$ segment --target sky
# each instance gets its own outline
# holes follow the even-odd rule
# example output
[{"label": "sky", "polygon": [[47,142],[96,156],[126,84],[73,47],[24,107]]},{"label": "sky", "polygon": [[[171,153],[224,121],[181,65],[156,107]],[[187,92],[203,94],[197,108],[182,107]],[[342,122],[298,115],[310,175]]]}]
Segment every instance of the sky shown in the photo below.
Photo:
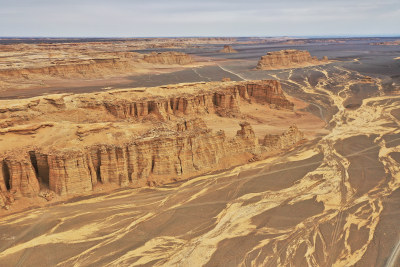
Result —
[{"label": "sky", "polygon": [[242,0],[108,0],[0,0],[0,36],[5,37],[149,37],[206,36],[389,36],[400,36],[400,0]]}]

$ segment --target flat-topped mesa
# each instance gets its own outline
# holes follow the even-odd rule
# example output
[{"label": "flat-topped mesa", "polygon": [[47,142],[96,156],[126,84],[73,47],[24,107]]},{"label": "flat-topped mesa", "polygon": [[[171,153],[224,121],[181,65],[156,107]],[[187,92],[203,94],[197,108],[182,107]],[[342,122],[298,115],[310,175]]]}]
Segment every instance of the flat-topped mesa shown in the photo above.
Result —
[{"label": "flat-topped mesa", "polygon": [[173,95],[169,97],[165,97],[148,98],[139,100],[126,98],[120,99],[105,100],[97,104],[105,107],[110,113],[119,118],[135,118],[142,119],[151,114],[161,120],[169,119],[171,115],[177,116],[207,113],[215,113],[224,117],[234,117],[240,114],[240,100],[251,100],[261,104],[268,104],[273,108],[293,109],[293,103],[286,98],[279,82],[274,80],[258,81],[214,83],[218,86],[205,90],[199,90],[193,93],[187,93],[183,95]]},{"label": "flat-topped mesa", "polygon": [[29,61],[19,64],[9,64],[11,67],[0,65],[0,77],[4,77],[4,79],[16,79],[20,78],[29,79],[34,79],[37,75],[43,78],[47,77],[56,78],[82,78],[101,77],[120,73],[124,73],[134,68],[142,57],[141,54],[133,52],[116,52],[114,53],[109,53],[89,55],[82,56],[81,58],[65,58],[57,60],[49,58],[45,58],[41,61],[35,60]]},{"label": "flat-topped mesa", "polygon": [[83,84],[98,84],[97,79],[113,78],[113,82],[119,83],[124,81],[120,78],[136,74],[140,75],[151,72],[160,67],[159,64],[170,65],[170,68],[166,68],[162,71],[168,72],[185,67],[198,66],[204,64],[204,62],[194,62],[192,56],[183,53],[175,52],[169,52],[144,54],[128,51],[119,51],[117,47],[115,51],[104,51],[100,48],[91,47],[90,49],[68,49],[60,44],[55,47],[49,47],[49,49],[42,47],[31,48],[30,45],[26,47],[26,52],[22,47],[21,50],[0,52],[1,61],[0,62],[0,90],[5,90],[12,95],[14,90],[20,88],[25,88],[40,87],[41,89],[51,87],[54,83],[58,87],[70,86],[76,83],[80,88]]},{"label": "flat-topped mesa", "polygon": [[269,52],[264,56],[261,57],[256,68],[262,70],[271,70],[278,69],[295,68],[324,64],[328,63],[328,59],[326,56],[321,60],[315,57],[311,57],[310,52],[303,50],[296,50],[293,49],[289,50],[284,50]]},{"label": "flat-topped mesa", "polygon": [[153,52],[149,54],[146,54],[143,59],[143,60],[149,63],[158,64],[176,64],[183,65],[193,63],[194,60],[193,60],[192,56],[189,55],[184,53],[176,52]]},{"label": "flat-topped mesa", "polygon": [[224,48],[218,52],[225,53],[236,53],[238,52],[234,49],[233,48],[231,45],[224,45]]},{"label": "flat-topped mesa", "polygon": [[104,122],[127,119],[141,121],[145,120],[158,121],[165,121],[178,117],[202,114],[216,114],[223,117],[238,117],[241,113],[240,109],[244,102],[251,102],[268,105],[272,108],[293,109],[294,104],[286,98],[279,82],[274,80],[264,80],[260,81],[226,82],[217,82],[173,85],[166,87],[158,87],[139,89],[118,90],[105,92],[77,95],[57,95],[41,97],[23,101],[8,101],[8,105],[4,104],[0,108],[0,125],[6,126],[0,130],[0,134],[4,134],[19,131],[32,132],[44,127],[52,127],[51,123],[26,125],[22,128],[12,126],[17,123],[17,119],[24,120],[41,116],[43,120],[47,117],[52,117],[56,111],[59,118],[68,121],[72,120],[67,114],[75,114],[74,118],[81,122],[93,121]]}]

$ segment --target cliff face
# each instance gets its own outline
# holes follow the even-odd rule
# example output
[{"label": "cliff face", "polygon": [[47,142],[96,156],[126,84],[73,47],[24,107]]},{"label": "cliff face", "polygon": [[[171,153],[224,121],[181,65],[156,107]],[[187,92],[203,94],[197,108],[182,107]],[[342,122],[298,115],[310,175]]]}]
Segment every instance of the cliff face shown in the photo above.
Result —
[{"label": "cliff face", "polygon": [[280,51],[268,52],[267,55],[261,57],[260,61],[258,62],[257,69],[266,70],[281,69],[288,68],[292,68],[316,65],[321,64],[328,63],[327,57],[324,57],[323,60],[319,60],[315,57],[311,57],[310,53],[308,51],[292,50],[282,50]]},{"label": "cliff face", "polygon": [[10,69],[0,70],[0,76],[6,77],[8,79],[13,78],[34,79],[37,75],[62,78],[77,78],[100,77],[104,75],[127,71],[130,68],[134,67],[134,63],[124,59],[116,58],[110,59],[95,59],[74,64],[61,64],[49,66],[37,67],[31,67],[19,69]]},{"label": "cliff face", "polygon": [[233,49],[231,45],[224,45],[224,48],[221,50],[219,51],[222,53],[236,53],[238,52],[234,49]]},{"label": "cliff face", "polygon": [[104,106],[106,110],[116,117],[121,118],[133,118],[142,119],[150,114],[154,115],[161,120],[169,119],[171,115],[180,116],[207,113],[215,113],[221,116],[229,117],[236,116],[240,113],[240,100],[251,100],[263,104],[270,104],[278,108],[293,109],[293,103],[287,100],[278,81],[268,80],[259,82],[248,82],[221,88],[216,88],[212,91],[204,92],[194,95],[178,96],[174,96],[167,98],[163,97],[159,97],[155,99],[143,99],[139,101],[130,101],[129,99],[106,101],[96,104],[99,106]]},{"label": "cliff face", "polygon": [[110,183],[125,186],[131,184],[139,186],[144,185],[155,185],[182,179],[211,170],[215,169],[223,158],[239,157],[244,153],[248,153],[247,157],[256,152],[257,142],[251,126],[247,124],[242,124],[242,129],[234,139],[228,140],[223,132],[214,133],[205,127],[203,120],[198,119],[181,122],[177,124],[176,131],[157,132],[157,136],[139,138],[127,144],[117,145],[97,145],[76,151],[55,151],[45,155],[39,151],[32,151],[30,157],[27,154],[27,159],[16,160],[7,158],[2,161],[2,168],[0,172],[0,186],[1,198],[4,204],[6,200],[6,195],[10,192],[15,195],[29,197],[36,196],[39,192],[39,183],[60,195],[85,193],[92,190],[97,183],[106,184]]},{"label": "cliff face", "polygon": [[39,183],[34,169],[31,161],[27,153],[24,158],[21,154],[18,158],[9,157],[4,159],[0,159],[0,206],[5,206],[11,204],[16,199],[23,197],[33,197],[37,196],[40,190]]},{"label": "cliff face", "polygon": [[34,79],[39,76],[43,78],[49,77],[56,78],[81,78],[100,77],[113,74],[124,73],[130,69],[134,68],[142,57],[142,54],[131,52],[114,52],[116,53],[111,53],[87,55],[82,55],[81,58],[70,58],[54,59],[49,56],[49,58],[43,58],[40,60],[26,59],[26,62],[20,63],[10,63],[10,66],[0,66],[0,77],[3,77],[8,80],[17,79]]},{"label": "cliff face", "polygon": [[47,188],[59,195],[72,195],[81,194],[92,190],[98,183],[105,184],[114,184],[122,187],[130,185],[137,186],[149,185],[153,186],[183,179],[223,167],[228,167],[240,163],[244,163],[263,150],[270,151],[288,147],[303,139],[302,133],[294,126],[280,136],[266,136],[263,144],[260,145],[250,124],[245,122],[240,124],[241,128],[234,138],[228,139],[223,131],[213,132],[205,127],[205,122],[199,119],[185,120],[177,124],[175,131],[158,131],[156,136],[143,136],[127,144],[115,145],[96,145],[79,150],[59,151],[44,154],[39,151],[32,151],[27,157],[19,160],[6,158],[1,161],[2,167],[0,174],[0,205],[6,205],[11,197],[19,196],[30,197],[38,196],[39,190],[39,181],[41,181],[42,187]]},{"label": "cliff face", "polygon": [[149,63],[158,64],[177,64],[181,65],[188,64],[193,62],[193,58],[191,56],[184,53],[174,52],[162,52],[156,53],[158,52],[154,52],[144,56],[143,60]]}]

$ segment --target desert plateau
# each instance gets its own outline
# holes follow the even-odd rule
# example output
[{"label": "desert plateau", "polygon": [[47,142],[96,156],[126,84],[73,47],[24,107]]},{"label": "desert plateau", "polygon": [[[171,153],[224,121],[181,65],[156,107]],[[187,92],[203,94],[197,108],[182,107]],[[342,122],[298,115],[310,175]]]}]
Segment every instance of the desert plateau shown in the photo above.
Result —
[{"label": "desert plateau", "polygon": [[93,1],[34,1],[23,0],[0,3],[0,86],[0,267],[82,267],[96,266],[246,267],[400,267],[400,59],[400,5],[395,1],[313,1],[309,0],[293,1],[159,1]]},{"label": "desert plateau", "polygon": [[[178,38],[173,44],[180,47],[153,49],[156,39],[147,48],[139,41],[114,40],[94,42],[40,44],[40,40],[14,43],[2,40],[1,50],[8,62],[1,65],[2,84],[0,106],[0,213],[0,266],[210,266],[384,266],[389,260],[394,267],[398,263],[400,180],[400,102],[397,51],[389,46],[371,46],[368,38],[357,40],[347,39],[333,40],[322,47],[318,40],[309,40],[297,48],[277,40],[238,39],[194,40],[182,43]],[[368,57],[356,49],[371,49]],[[107,52],[110,47],[118,47],[119,51]],[[31,56],[41,50],[40,58]],[[141,50],[130,52],[131,46]],[[52,49],[40,50],[41,45]]]}]

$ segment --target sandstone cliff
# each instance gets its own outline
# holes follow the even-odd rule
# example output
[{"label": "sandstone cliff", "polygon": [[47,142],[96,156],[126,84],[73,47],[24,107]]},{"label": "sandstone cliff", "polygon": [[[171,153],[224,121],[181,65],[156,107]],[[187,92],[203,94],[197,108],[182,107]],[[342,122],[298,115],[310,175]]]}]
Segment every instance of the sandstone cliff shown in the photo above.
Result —
[{"label": "sandstone cliff", "polygon": [[327,57],[325,57],[321,60],[319,60],[315,57],[311,57],[310,53],[308,51],[292,50],[282,50],[280,51],[268,52],[267,55],[261,57],[256,68],[262,70],[269,70],[291,68],[295,68],[316,65],[329,63]]},{"label": "sandstone cliff", "polygon": [[0,204],[4,206],[9,203],[8,196],[16,196],[33,197],[39,194],[39,179],[43,187],[47,188],[59,195],[81,194],[92,190],[98,183],[125,186],[159,185],[165,183],[180,180],[212,170],[215,170],[246,162],[262,150],[275,150],[285,148],[294,144],[303,138],[301,134],[294,126],[277,138],[265,137],[264,143],[260,146],[252,128],[248,123],[240,123],[241,128],[234,138],[230,139],[226,137],[223,131],[213,132],[207,128],[201,119],[185,120],[177,124],[175,130],[157,130],[155,135],[149,136],[145,135],[126,144],[104,145],[96,145],[76,150],[76,149],[55,151],[45,154],[39,151],[34,151],[19,160],[7,158],[2,160],[2,168],[0,172]]},{"label": "sandstone cliff", "polygon": [[191,56],[184,53],[176,52],[153,52],[149,54],[146,54],[143,59],[143,60],[149,63],[158,64],[177,64],[181,65],[188,64],[193,62],[193,58]]},{"label": "sandstone cliff", "polygon": [[225,53],[236,53],[238,52],[234,49],[233,49],[231,45],[224,45],[224,48],[218,52]]},{"label": "sandstone cliff", "polygon": [[[110,120],[110,115],[117,119],[134,119],[142,121],[148,119],[159,121],[169,120],[173,117],[179,117],[198,114],[216,114],[227,117],[234,117],[239,115],[242,101],[258,103],[284,109],[293,109],[293,104],[286,98],[279,82],[274,80],[263,80],[261,81],[231,82],[219,82],[184,84],[171,88],[167,86],[132,90],[118,90],[101,93],[35,98],[31,100],[13,102],[9,105],[4,104],[0,108],[0,123],[9,126],[15,124],[18,118],[22,120],[35,117],[39,114],[43,116],[54,116],[54,111],[63,119],[72,120],[66,116],[72,111],[81,122],[88,121],[88,111],[96,111],[98,116],[90,117],[91,121],[99,121]],[[26,126],[22,128],[14,127],[5,127],[2,132],[7,133],[19,131],[34,131],[44,127],[53,127],[49,123]]]}]

